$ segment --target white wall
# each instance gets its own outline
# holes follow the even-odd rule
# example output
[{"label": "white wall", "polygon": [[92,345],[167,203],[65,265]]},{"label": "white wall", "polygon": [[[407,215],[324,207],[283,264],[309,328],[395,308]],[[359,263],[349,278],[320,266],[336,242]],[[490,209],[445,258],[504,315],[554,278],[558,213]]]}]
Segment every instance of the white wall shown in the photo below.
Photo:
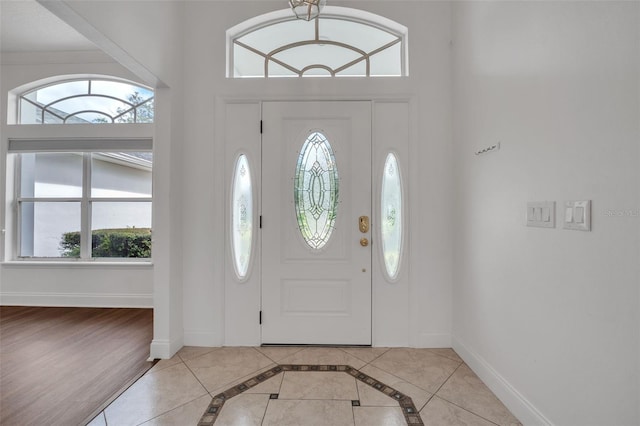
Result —
[{"label": "white wall", "polygon": [[[456,182],[453,323],[454,347],[525,424],[588,425],[636,425],[640,423],[638,389],[639,357],[639,218],[640,2],[460,2],[453,5],[454,71],[454,133]],[[525,228],[526,201],[547,201],[562,203],[566,200],[593,200],[592,232],[562,230],[561,212],[555,229]],[[473,151],[501,141],[500,151],[476,158]],[[610,212],[622,212],[620,216],[609,216]]]},{"label": "white wall", "polygon": [[104,264],[100,265],[86,264],[68,265],[68,264],[21,262],[23,263],[7,263],[0,266],[0,276],[2,287],[0,304],[5,305],[32,306],[118,307],[137,307],[148,308],[153,307],[153,289],[152,284],[153,266],[149,264]]},{"label": "white wall", "polygon": [[[429,346],[450,346],[451,310],[451,221],[449,208],[452,188],[450,134],[451,130],[450,91],[450,7],[449,3],[385,2],[369,1],[331,2],[332,6],[354,7],[385,16],[410,28],[410,77],[398,79],[250,79],[234,80],[225,78],[225,30],[249,18],[286,7],[281,1],[214,1],[185,3],[185,50],[184,54],[185,108],[185,136],[183,140],[183,267],[185,344],[218,345],[228,342],[254,344],[260,342],[235,335],[225,336],[225,309],[257,314],[259,295],[246,299],[244,304],[225,306],[225,226],[226,200],[224,196],[229,177],[223,172],[229,168],[225,163],[224,101],[244,99],[262,100],[285,99],[293,100],[322,99],[376,99],[385,98],[406,99],[412,101],[411,118],[410,175],[412,214],[419,226],[411,230],[411,268],[403,305],[381,305],[380,317],[407,316],[395,330],[394,345]],[[247,118],[247,126],[258,126],[258,115]]]}]

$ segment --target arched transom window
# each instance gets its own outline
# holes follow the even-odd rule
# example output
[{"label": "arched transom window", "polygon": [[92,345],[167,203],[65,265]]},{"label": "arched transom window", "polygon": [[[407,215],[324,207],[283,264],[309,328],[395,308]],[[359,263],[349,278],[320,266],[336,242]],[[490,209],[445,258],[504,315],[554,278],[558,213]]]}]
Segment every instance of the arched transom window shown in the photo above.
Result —
[{"label": "arched transom window", "polygon": [[228,77],[240,78],[247,77],[350,76],[407,76],[407,28],[389,19],[360,10],[327,6],[319,17],[312,21],[296,20],[289,10],[275,12],[257,17],[238,25],[227,31],[229,46],[228,67]]},{"label": "arched transom window", "polygon": [[19,98],[19,124],[62,124],[111,123],[152,123],[154,114],[154,93],[152,89],[120,81],[105,79],[76,79],[39,87],[21,94]]}]

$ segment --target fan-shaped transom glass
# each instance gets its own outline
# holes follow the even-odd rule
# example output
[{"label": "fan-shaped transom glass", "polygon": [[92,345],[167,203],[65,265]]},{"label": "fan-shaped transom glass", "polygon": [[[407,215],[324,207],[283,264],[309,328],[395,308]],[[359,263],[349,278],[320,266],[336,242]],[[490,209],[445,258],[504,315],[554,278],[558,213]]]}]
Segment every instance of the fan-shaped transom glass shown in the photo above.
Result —
[{"label": "fan-shaped transom glass", "polygon": [[[401,76],[407,74],[404,63],[405,59],[406,28],[396,24],[396,28],[386,27],[378,22],[370,22],[362,16],[371,17],[377,16],[362,11],[361,16],[339,16],[324,12],[313,21],[296,20],[293,16],[255,25],[232,38],[232,48],[230,52],[230,75],[236,78],[249,77],[324,76]],[[380,17],[384,22],[390,21]]]},{"label": "fan-shaped transom glass", "polygon": [[338,207],[339,184],[338,173],[333,150],[327,138],[320,132],[312,132],[304,142],[297,161],[294,182],[294,203],[298,226],[302,236],[307,244],[313,249],[320,250],[328,243],[335,225]]},{"label": "fan-shaped transom glass", "polygon": [[385,161],[381,189],[381,210],[380,214],[382,249],[384,261],[385,269],[389,278],[394,280],[397,276],[401,258],[403,230],[402,213],[403,193],[401,177],[396,156],[392,153],[389,153]]},{"label": "fan-shaped transom glass", "polygon": [[253,227],[253,201],[251,173],[248,161],[246,155],[242,154],[238,158],[236,162],[232,183],[232,231],[231,229],[234,264],[237,275],[241,280],[245,277],[249,268],[252,249]]},{"label": "fan-shaped transom glass", "polygon": [[99,123],[152,123],[154,116],[154,91],[148,88],[124,82],[104,79],[80,79],[57,83],[37,88],[25,93],[20,96],[20,124],[42,124],[59,123],[76,124]]}]

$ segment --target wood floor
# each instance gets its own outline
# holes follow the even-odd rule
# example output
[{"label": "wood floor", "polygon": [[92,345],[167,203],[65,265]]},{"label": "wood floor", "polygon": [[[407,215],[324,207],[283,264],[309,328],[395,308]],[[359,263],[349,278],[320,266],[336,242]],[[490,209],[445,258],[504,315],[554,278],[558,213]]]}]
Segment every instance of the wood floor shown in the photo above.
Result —
[{"label": "wood floor", "polygon": [[13,307],[2,306],[0,310],[0,424],[4,426],[45,424],[70,426],[82,424],[126,384],[132,381],[152,365],[147,361],[152,334],[152,309],[59,308]]}]

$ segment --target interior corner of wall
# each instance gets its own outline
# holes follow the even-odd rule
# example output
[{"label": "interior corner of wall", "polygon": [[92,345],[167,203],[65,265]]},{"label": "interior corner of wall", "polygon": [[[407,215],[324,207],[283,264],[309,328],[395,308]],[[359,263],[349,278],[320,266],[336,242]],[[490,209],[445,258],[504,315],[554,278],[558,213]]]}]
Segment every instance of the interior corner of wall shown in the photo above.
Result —
[{"label": "interior corner of wall", "polygon": [[449,348],[452,346],[452,342],[451,335],[446,333],[441,334],[435,333],[422,333],[418,338],[416,342],[416,347],[421,348]]}]

